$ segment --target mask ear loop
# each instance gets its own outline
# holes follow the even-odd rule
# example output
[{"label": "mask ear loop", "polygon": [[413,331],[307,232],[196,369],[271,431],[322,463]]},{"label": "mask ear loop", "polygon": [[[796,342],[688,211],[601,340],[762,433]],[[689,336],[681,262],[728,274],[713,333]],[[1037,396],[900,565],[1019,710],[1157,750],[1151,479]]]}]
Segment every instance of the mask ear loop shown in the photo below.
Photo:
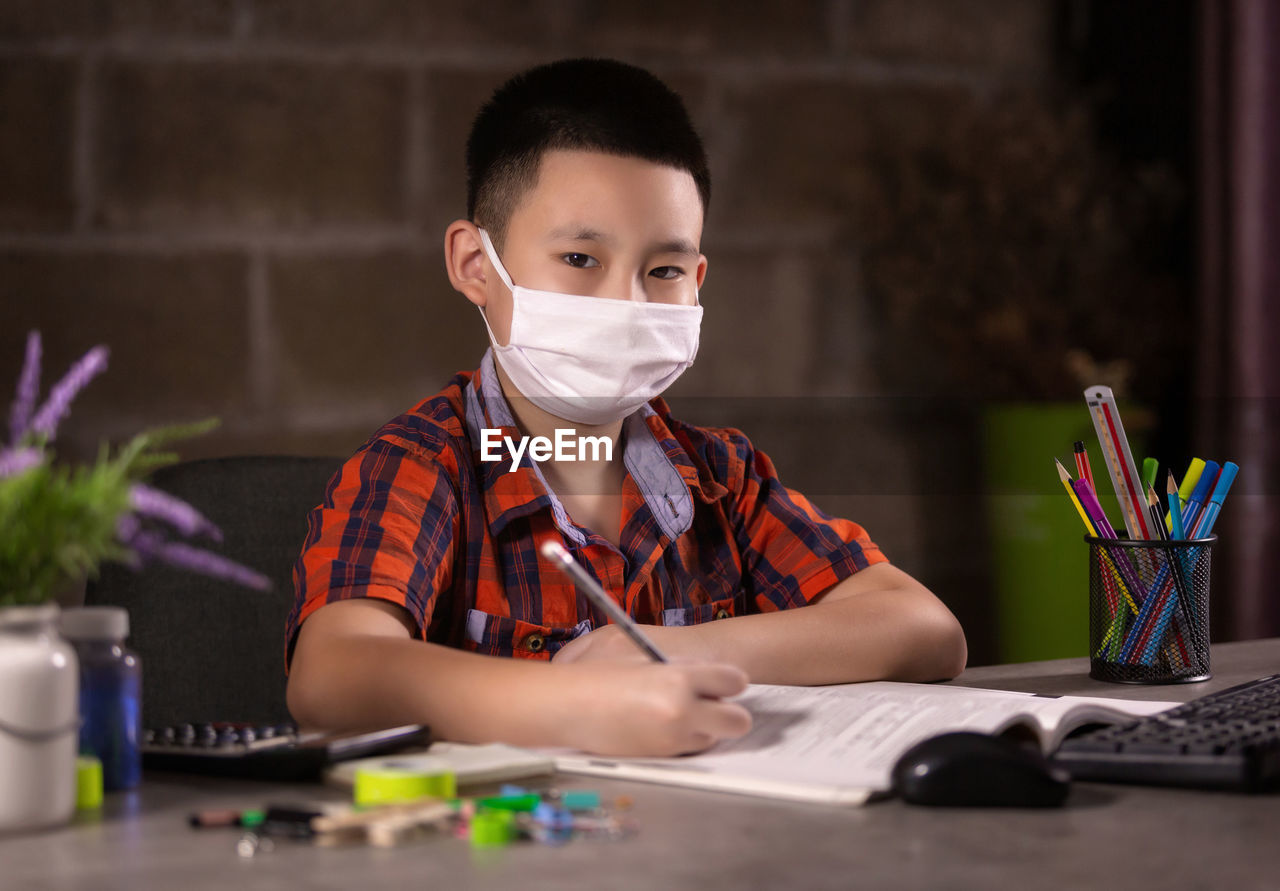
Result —
[{"label": "mask ear loop", "polygon": [[[477,228],[481,236],[482,246],[488,258],[503,282],[512,294],[513,300],[513,320],[514,318],[514,309],[515,287],[508,273],[500,260],[488,234],[484,228]],[[499,343],[487,319],[487,314],[484,307],[477,307],[481,315],[492,345],[497,351],[502,352],[510,349],[510,331],[507,344],[503,345]]]},{"label": "mask ear loop", "polygon": [[512,280],[500,259],[492,243],[487,230],[480,228],[479,230],[483,247],[489,260],[508,289],[514,292],[515,288]]}]

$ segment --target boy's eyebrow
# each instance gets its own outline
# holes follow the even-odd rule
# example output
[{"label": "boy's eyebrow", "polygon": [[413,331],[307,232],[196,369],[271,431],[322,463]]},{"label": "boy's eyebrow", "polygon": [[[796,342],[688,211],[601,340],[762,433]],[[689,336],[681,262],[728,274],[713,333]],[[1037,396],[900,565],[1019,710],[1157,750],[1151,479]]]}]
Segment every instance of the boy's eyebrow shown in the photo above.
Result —
[{"label": "boy's eyebrow", "polygon": [[604,233],[586,226],[571,224],[553,230],[548,236],[552,239],[559,239],[563,238],[580,241],[594,241],[608,243],[613,240]]},{"label": "boy's eyebrow", "polygon": [[685,239],[678,238],[668,241],[662,242],[654,246],[654,253],[667,254],[680,254],[695,257],[700,255],[698,248],[691,242]]},{"label": "boy's eyebrow", "polygon": [[[549,235],[552,240],[563,238],[578,241],[593,241],[608,244],[615,240],[601,231],[585,226],[570,225],[553,230]],[[696,245],[687,239],[679,238],[660,242],[652,246],[651,252],[666,254],[670,253],[687,255],[697,257],[700,253]]]}]

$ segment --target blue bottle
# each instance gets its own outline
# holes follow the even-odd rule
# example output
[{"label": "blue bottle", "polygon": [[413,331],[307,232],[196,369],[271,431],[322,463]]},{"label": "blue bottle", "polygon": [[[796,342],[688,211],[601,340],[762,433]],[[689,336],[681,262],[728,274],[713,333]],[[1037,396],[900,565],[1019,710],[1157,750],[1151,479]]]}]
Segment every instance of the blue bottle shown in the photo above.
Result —
[{"label": "blue bottle", "polygon": [[132,788],[138,784],[141,776],[140,741],[141,733],[141,668],[138,656],[123,645],[130,629],[127,610],[119,607],[84,607],[63,611],[60,623],[61,633],[75,648],[80,664],[80,752],[97,756],[103,765],[103,789],[107,792]]}]

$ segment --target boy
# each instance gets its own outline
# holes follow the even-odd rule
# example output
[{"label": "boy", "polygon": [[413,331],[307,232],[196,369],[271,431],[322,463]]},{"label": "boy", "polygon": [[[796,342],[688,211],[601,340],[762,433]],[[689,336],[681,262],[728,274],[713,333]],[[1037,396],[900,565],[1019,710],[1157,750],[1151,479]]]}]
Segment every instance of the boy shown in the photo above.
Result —
[{"label": "boy", "polygon": [[[888,563],[858,524],[828,517],[778,482],[770,461],[736,430],[699,428],[673,419],[658,394],[694,360],[702,311],[697,294],[708,268],[699,246],[710,187],[705,155],[679,98],[644,70],[607,60],[568,60],[533,69],[502,86],[479,113],[468,141],[468,220],[454,221],[445,233],[445,261],[451,282],[481,313],[492,344],[476,372],[458,374],[442,392],[385,425],[336,475],[315,512],[294,574],[298,593],[288,626],[289,708],[305,724],[340,727],[427,723],[440,738],[573,747],[605,754],[673,754],[700,750],[750,728],[747,710],[726,700],[752,683],[820,684],[884,678],[925,681],[954,676],[965,666],[965,638],[955,618],[927,589]],[[547,540],[562,542],[638,622],[671,663],[652,663],[538,552]]]}]

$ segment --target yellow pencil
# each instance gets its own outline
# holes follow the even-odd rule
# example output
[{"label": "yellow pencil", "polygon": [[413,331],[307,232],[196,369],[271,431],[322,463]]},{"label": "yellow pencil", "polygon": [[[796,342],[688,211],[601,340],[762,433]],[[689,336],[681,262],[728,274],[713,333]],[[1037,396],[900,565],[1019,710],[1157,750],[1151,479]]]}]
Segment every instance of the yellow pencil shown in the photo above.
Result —
[{"label": "yellow pencil", "polygon": [[[1071,477],[1063,465],[1055,457],[1055,461],[1061,481],[1084,524],[1088,533],[1096,537],[1101,537],[1083,507],[1071,484]],[[1103,550],[1101,554],[1103,563],[1111,575],[1114,591],[1108,591],[1109,595],[1116,592],[1122,595],[1132,614],[1137,616],[1138,610],[1123,579],[1107,551]],[[1109,604],[1113,618],[1118,622],[1122,613],[1117,610],[1117,605]],[[1112,628],[1104,639],[1104,644],[1112,635]]]},{"label": "yellow pencil", "polygon": [[1062,483],[1072,503],[1090,535],[1098,536],[1096,529],[1089,518],[1070,483],[1071,478],[1068,472],[1056,457],[1055,462]]}]

